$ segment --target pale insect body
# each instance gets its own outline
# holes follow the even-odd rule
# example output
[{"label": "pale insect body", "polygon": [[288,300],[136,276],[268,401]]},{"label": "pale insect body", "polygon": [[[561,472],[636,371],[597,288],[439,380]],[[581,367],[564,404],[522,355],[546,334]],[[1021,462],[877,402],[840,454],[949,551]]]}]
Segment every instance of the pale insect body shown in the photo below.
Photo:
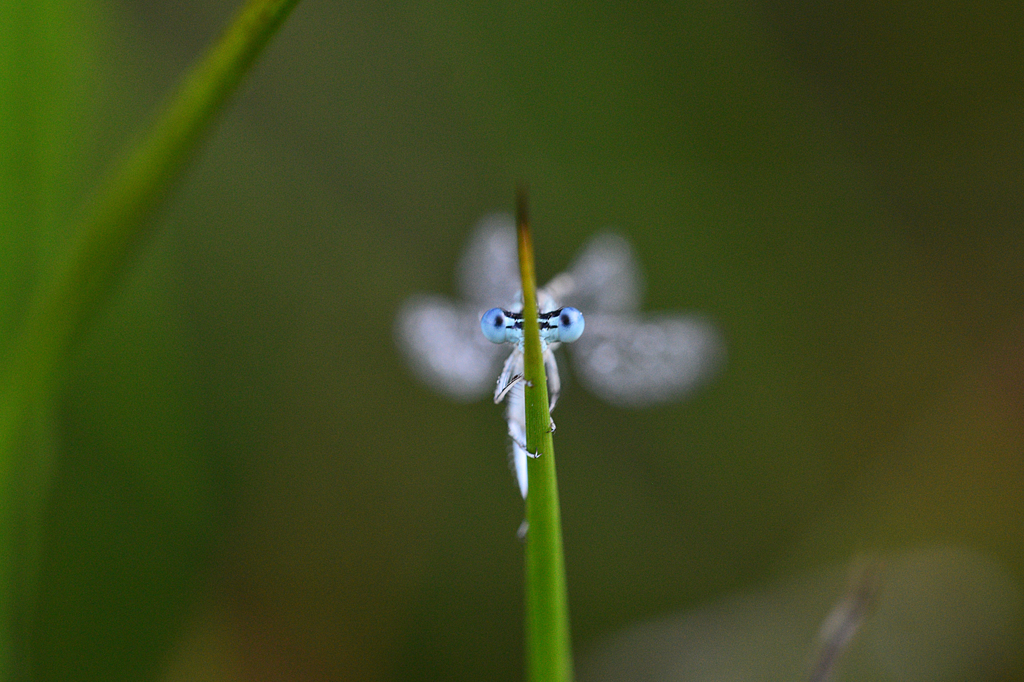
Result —
[{"label": "pale insect body", "polygon": [[[538,310],[541,315],[555,313],[563,304],[586,311],[586,332],[572,344],[572,357],[578,380],[599,398],[619,407],[638,408],[678,399],[710,378],[724,360],[724,346],[714,326],[701,318],[670,313],[647,315],[638,312],[642,286],[638,268],[629,244],[621,236],[605,232],[592,237],[572,265],[538,292]],[[412,367],[424,382],[456,400],[473,400],[485,393],[498,373],[495,401],[505,400],[508,429],[512,442],[512,458],[522,496],[526,496],[525,408],[522,377],[521,333],[514,324],[522,308],[518,299],[518,264],[514,223],[510,216],[498,214],[481,219],[459,266],[459,287],[463,303],[433,295],[418,295],[407,300],[397,315],[396,336]],[[544,339],[544,360],[552,409],[557,401],[560,385],[554,350],[569,337],[562,338],[563,324]],[[499,342],[516,345],[501,366],[502,349]],[[486,318],[497,310],[504,319],[502,325]],[[515,302],[506,309],[492,308],[503,301]],[[480,332],[489,325],[497,341]]]},{"label": "pale insect body", "polygon": [[[512,445],[512,459],[521,493],[525,500],[528,487],[527,465],[526,458],[534,455],[527,450],[525,414],[524,347],[523,319],[520,304],[515,311],[492,308],[481,317],[481,327],[484,337],[496,344],[511,343],[515,346],[505,363],[497,382],[494,397],[495,404],[506,399],[506,417]],[[561,390],[558,369],[553,352],[559,343],[570,343],[578,340],[584,331],[585,321],[581,311],[571,307],[548,310],[555,303],[542,291],[538,297],[544,303],[539,307],[538,322],[545,372],[548,378],[549,410],[553,410]],[[549,427],[554,431],[554,421]]]}]

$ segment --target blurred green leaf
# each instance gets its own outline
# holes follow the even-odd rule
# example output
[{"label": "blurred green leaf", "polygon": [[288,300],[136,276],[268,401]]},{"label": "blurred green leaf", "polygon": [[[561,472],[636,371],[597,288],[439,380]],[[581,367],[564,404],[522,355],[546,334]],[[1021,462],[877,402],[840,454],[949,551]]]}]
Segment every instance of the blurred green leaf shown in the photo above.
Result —
[{"label": "blurred green leaf", "polygon": [[[0,502],[7,511],[24,503],[27,492],[10,474],[23,471],[19,456],[50,451],[55,447],[48,399],[35,390],[31,401],[9,392],[14,342],[19,338],[40,274],[51,264],[72,210],[91,174],[83,171],[89,164],[87,136],[95,117],[97,103],[89,98],[97,79],[94,29],[97,24],[94,5],[43,0],[37,3],[0,3],[0,111],[0,331],[0,497]],[[0,555],[0,619],[7,634],[0,646],[0,675],[9,678],[25,672],[23,660],[12,660],[18,642],[27,638],[28,620],[19,621],[11,637],[12,595],[32,590],[33,577],[25,573],[23,562],[31,562],[40,545],[15,536],[8,511],[0,533],[1,546],[9,548],[12,542],[22,543],[20,552]],[[24,412],[13,406],[20,402]]]},{"label": "blurred green leaf", "polygon": [[97,22],[94,5],[43,0],[31,3],[3,3],[0,7],[0,24],[5,27],[0,38],[0,176],[0,360],[6,359],[19,325],[23,320],[40,268],[51,260],[60,242],[60,230],[65,227],[86,183],[94,180],[91,173],[82,172],[89,166],[87,134],[95,120],[97,105],[94,96],[98,78],[95,33]]},{"label": "blurred green leaf", "polygon": [[[72,369],[91,326],[115,295],[153,222],[152,217],[236,87],[297,0],[252,0],[243,6],[225,33],[194,66],[149,132],[125,157],[85,211],[71,218],[64,209],[69,177],[92,183],[93,175],[69,168],[64,155],[88,134],[73,94],[87,82],[74,74],[90,63],[76,52],[76,36],[88,34],[88,23],[62,5],[4,6],[0,24],[14,28],[1,51],[6,87],[0,102],[16,112],[4,136],[12,151],[1,162],[0,180],[9,180],[10,213],[4,216],[4,238],[16,263],[0,284],[5,345],[0,346],[0,497],[0,629],[0,678],[90,677],[108,679],[154,665],[155,658],[144,653],[165,640],[144,634],[167,630],[168,614],[182,610],[182,600],[164,594],[147,609],[144,596],[123,589],[132,584],[159,585],[154,575],[187,576],[193,573],[149,550],[170,547],[164,534],[146,524],[136,527],[140,510],[133,495],[96,514],[117,498],[110,489],[139,493],[142,501],[178,500],[181,505],[140,505],[158,521],[182,513],[193,523],[194,502],[207,496],[196,484],[197,440],[189,418],[188,374],[182,357],[167,351],[180,348],[180,338],[168,322],[165,292],[146,304],[155,327],[121,354],[107,355],[119,343],[107,344],[94,364],[133,357],[132,351],[144,350],[129,377],[160,378],[160,368],[171,369],[159,382],[120,381],[96,393],[94,381],[81,401],[85,404],[98,397],[100,407],[78,439],[61,422],[65,398],[72,405]],[[55,482],[77,463],[89,462],[83,472],[114,474],[108,478],[71,477],[69,497],[52,496]],[[104,438],[100,426],[119,396],[130,396],[129,411]],[[194,552],[191,525],[171,522],[183,550],[169,552],[176,559]],[[86,556],[113,537],[121,549],[75,563],[77,546],[87,548]],[[110,570],[89,589],[79,581],[105,565]],[[78,586],[53,603],[57,610],[47,615],[47,601],[69,584]],[[70,642],[46,627],[59,622],[75,635]],[[54,233],[57,225],[72,225],[68,246]],[[40,246],[49,240],[58,245],[53,260]],[[138,531],[111,534],[118,520]],[[88,598],[77,619],[74,614],[75,596]],[[117,456],[127,453],[134,466],[125,467]],[[80,499],[93,499],[98,505],[75,504]],[[147,449],[154,457],[137,459]],[[46,571],[55,556],[56,571]]]}]

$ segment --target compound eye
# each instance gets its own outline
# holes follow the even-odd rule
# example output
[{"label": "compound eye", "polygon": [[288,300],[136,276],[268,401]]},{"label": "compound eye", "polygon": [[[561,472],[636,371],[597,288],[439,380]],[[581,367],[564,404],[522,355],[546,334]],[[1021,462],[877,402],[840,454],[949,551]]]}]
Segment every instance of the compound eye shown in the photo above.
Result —
[{"label": "compound eye", "polygon": [[493,308],[484,313],[481,320],[481,327],[483,335],[490,341],[494,343],[505,343],[507,339],[507,318],[502,309],[498,308]]},{"label": "compound eye", "polygon": [[558,318],[558,329],[559,327],[558,339],[560,342],[569,343],[576,341],[582,335],[585,325],[583,314],[578,309],[571,307],[564,307],[559,311]]}]

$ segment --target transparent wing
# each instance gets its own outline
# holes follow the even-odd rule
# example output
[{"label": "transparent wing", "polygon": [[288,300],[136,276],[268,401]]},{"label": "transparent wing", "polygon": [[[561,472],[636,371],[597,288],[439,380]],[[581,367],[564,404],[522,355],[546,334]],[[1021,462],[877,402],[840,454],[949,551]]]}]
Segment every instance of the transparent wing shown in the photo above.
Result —
[{"label": "transparent wing", "polygon": [[510,306],[520,288],[517,246],[514,221],[510,215],[497,213],[486,216],[479,221],[461,259],[458,274],[459,280],[458,285],[459,291],[466,301],[481,305],[485,309],[497,306]]},{"label": "transparent wing", "polygon": [[480,329],[480,314],[473,308],[457,305],[442,297],[430,295],[414,295],[405,302],[397,314],[395,331],[398,344],[406,356],[414,372],[427,384],[439,392],[457,400],[466,401],[475,400],[493,389],[503,355],[509,353],[506,346],[491,343],[484,338]]},{"label": "transparent wing", "polygon": [[593,393],[611,404],[622,407],[638,408],[679,398],[711,377],[724,362],[724,345],[714,326],[701,318],[666,315],[645,317],[627,315],[589,314],[585,333],[570,349],[578,379]]},{"label": "transparent wing", "polygon": [[622,236],[611,232],[603,232],[592,237],[567,271],[550,282],[544,289],[560,305],[571,305],[583,311],[585,315],[599,312],[608,313],[629,312],[639,309],[643,286],[642,276],[631,246]]}]

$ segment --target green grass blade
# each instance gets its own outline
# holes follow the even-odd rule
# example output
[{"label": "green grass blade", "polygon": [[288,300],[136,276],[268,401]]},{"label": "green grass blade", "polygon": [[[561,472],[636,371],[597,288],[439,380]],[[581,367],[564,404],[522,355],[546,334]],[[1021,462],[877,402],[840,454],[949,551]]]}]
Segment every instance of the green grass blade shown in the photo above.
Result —
[{"label": "green grass blade", "polygon": [[10,362],[0,374],[0,681],[27,674],[26,652],[14,645],[23,641],[34,598],[33,582],[37,567],[42,515],[55,463],[48,418],[71,347],[91,318],[102,308],[126,272],[130,259],[155,225],[150,219],[181,173],[236,87],[298,0],[249,0],[240,10],[221,37],[189,73],[148,134],[117,167],[75,231],[75,240],[64,259],[45,275],[29,307],[21,333],[9,352]]},{"label": "green grass blade", "polygon": [[529,491],[526,502],[528,529],[526,545],[526,617],[527,679],[531,682],[568,682],[574,678],[560,514],[546,379],[540,342],[533,252],[525,192],[520,189],[517,205],[517,225],[523,297],[524,339],[524,363],[527,445],[528,452],[540,453],[540,457],[528,459]]},{"label": "green grass blade", "polygon": [[153,226],[148,219],[166,196],[244,75],[297,0],[250,0],[240,11],[222,36],[188,74],[149,133],[118,167],[90,210],[76,234],[78,240],[38,301],[27,333],[49,338],[57,353],[69,345],[70,340],[101,306],[125,271],[127,262]]}]

